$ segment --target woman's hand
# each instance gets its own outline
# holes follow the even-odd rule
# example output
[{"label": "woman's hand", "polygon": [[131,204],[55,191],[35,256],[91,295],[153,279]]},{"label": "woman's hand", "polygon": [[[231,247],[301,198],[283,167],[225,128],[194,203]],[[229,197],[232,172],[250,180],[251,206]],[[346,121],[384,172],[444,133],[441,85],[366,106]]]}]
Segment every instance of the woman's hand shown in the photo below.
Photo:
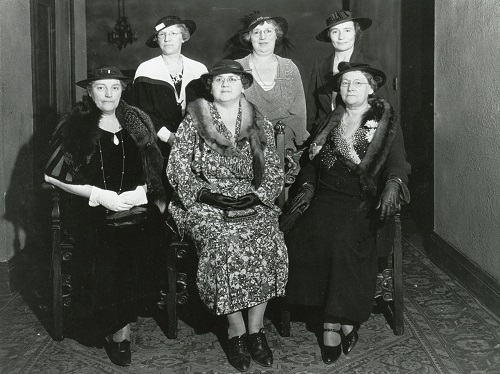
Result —
[{"label": "woman's hand", "polygon": [[132,206],[137,206],[147,204],[148,200],[147,199],[146,192],[143,186],[137,186],[135,190],[131,191],[127,191],[119,195],[124,201],[124,202],[134,205]]},{"label": "woman's hand", "polygon": [[384,220],[388,217],[392,216],[398,212],[400,208],[400,186],[397,182],[393,180],[389,180],[386,185],[381,195],[377,209],[381,208],[380,209],[380,219]]},{"label": "woman's hand", "polygon": [[315,186],[311,183],[307,182],[302,185],[298,191],[297,195],[293,198],[287,211],[287,215],[293,213],[297,210],[301,214],[308,208],[314,196]]},{"label": "woman's hand", "polygon": [[229,196],[217,193],[212,193],[209,189],[204,187],[199,190],[197,194],[197,201],[210,205],[223,210],[231,210],[237,202],[237,199]]},{"label": "woman's hand", "polygon": [[238,197],[235,204],[233,205],[233,209],[244,210],[242,209],[247,209],[253,207],[262,203],[258,196],[253,193],[248,193],[248,194]]},{"label": "woman's hand", "polygon": [[110,210],[115,211],[125,211],[131,209],[133,205],[124,201],[124,199],[114,191],[104,190],[94,186],[92,188],[89,200],[89,205],[94,207],[100,205]]}]

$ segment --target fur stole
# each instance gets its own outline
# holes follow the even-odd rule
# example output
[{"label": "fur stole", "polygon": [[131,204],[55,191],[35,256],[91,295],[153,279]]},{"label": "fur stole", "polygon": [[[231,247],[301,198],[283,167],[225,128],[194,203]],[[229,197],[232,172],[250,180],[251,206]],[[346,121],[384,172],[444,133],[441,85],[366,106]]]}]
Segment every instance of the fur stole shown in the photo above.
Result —
[{"label": "fur stole", "polygon": [[[369,103],[371,107],[363,116],[361,122],[361,127],[371,120],[376,121],[378,125],[374,135],[365,155],[358,165],[340,155],[338,157],[349,169],[355,172],[359,175],[363,201],[366,202],[365,207],[377,195],[377,177],[382,168],[385,163],[394,141],[396,133],[396,124],[394,111],[390,103],[382,99],[370,99]],[[321,125],[311,141],[310,151],[309,155],[311,159],[316,156],[321,148],[326,142],[331,135],[333,130],[340,124],[346,108],[342,106],[338,106],[327,118]]]},{"label": "fur stole", "polygon": [[[84,96],[83,101],[76,104],[70,113],[64,117],[58,129],[58,133],[61,138],[65,161],[70,165],[73,174],[77,175],[80,167],[88,163],[98,148],[99,124],[102,114],[90,97]],[[161,179],[161,174],[163,166],[163,158],[156,143],[156,133],[151,119],[141,110],[127,104],[122,100],[116,110],[116,116],[123,129],[129,133],[139,149],[141,154],[148,188],[148,192],[162,212],[165,210],[166,200],[165,193]]]},{"label": "fur stole", "polygon": [[241,127],[240,133],[236,142],[236,147],[223,135],[216,130],[210,110],[208,101],[199,98],[188,105],[187,110],[191,117],[198,134],[211,149],[224,156],[231,157],[241,157],[240,150],[246,141],[248,141],[252,150],[254,177],[253,183],[256,189],[260,187],[263,179],[265,165],[264,154],[264,150],[267,144],[265,132],[262,123],[255,118],[256,111],[253,105],[245,99],[241,97],[240,102],[242,112]]}]

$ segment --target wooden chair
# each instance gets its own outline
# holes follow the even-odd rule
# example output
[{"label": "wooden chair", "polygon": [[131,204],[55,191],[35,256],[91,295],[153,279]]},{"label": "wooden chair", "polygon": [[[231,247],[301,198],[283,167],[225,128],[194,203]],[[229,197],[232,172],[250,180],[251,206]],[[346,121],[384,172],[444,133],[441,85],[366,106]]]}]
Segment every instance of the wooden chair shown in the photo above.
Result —
[{"label": "wooden chair", "polygon": [[[75,240],[71,235],[64,221],[61,206],[61,200],[66,193],[51,184],[43,183],[42,188],[49,192],[52,203],[51,215],[52,285],[52,292],[53,336],[54,340],[64,340],[65,315],[72,306],[72,300],[74,296],[72,282],[72,275],[73,259]],[[188,277],[187,273],[178,271],[179,265],[189,255],[189,245],[181,240],[174,233],[168,233],[172,235],[172,240],[167,249],[167,281],[160,293],[158,305],[162,313],[159,313],[160,324],[165,327],[167,338],[174,340],[177,336],[177,305],[186,303],[188,299],[187,287]],[[167,226],[165,230],[171,230]]]},{"label": "wooden chair", "polygon": [[[384,224],[383,229],[377,232],[377,249],[379,256],[389,259],[388,263],[389,267],[381,270],[377,277],[377,289],[375,297],[375,302],[381,309],[396,335],[402,335],[404,332],[403,309],[402,261],[401,222],[400,215],[398,214],[391,218]],[[277,149],[285,175],[284,188],[277,201],[278,206],[283,207],[288,196],[288,190],[295,180],[300,170],[299,160],[303,151],[297,151],[285,148],[284,130],[285,126],[282,122],[278,122],[275,126],[276,144]],[[280,320],[278,328],[280,335],[286,337],[290,336],[290,309],[285,297],[280,301]]]}]

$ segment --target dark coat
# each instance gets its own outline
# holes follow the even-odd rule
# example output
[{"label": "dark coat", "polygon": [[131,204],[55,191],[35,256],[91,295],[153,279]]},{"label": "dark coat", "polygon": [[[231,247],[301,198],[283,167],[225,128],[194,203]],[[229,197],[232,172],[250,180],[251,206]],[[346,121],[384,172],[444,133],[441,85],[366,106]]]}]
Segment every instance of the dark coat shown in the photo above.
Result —
[{"label": "dark coat", "polygon": [[[82,184],[88,183],[79,171],[82,166],[88,163],[98,149],[99,129],[98,125],[102,114],[90,97],[84,96],[82,102],[77,103],[69,114],[62,118],[57,128],[51,147],[51,155],[47,167],[50,171],[50,175],[65,183]],[[132,138],[135,142],[141,155],[149,197],[159,208],[163,213],[166,204],[165,193],[161,180],[161,175],[163,159],[156,143],[156,133],[150,117],[138,108],[128,105],[122,99],[116,110],[116,116],[121,126]]]},{"label": "dark coat", "polygon": [[[310,132],[332,112],[332,88],[329,82],[333,76],[333,64],[335,53],[335,51],[325,59],[316,61],[313,67],[306,96],[307,116],[307,130]],[[366,63],[375,68],[383,70],[379,61],[363,53],[360,49],[355,47],[352,55],[350,59],[351,62],[359,62]],[[337,104],[342,101],[337,94]]]}]

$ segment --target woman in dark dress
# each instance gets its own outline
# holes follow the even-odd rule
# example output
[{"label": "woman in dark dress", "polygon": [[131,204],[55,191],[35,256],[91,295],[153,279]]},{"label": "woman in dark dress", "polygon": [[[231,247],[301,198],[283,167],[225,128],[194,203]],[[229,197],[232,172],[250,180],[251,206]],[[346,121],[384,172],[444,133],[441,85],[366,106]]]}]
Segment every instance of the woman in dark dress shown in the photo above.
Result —
[{"label": "woman in dark dress", "polygon": [[[73,324],[94,338],[102,341],[112,362],[118,365],[126,366],[131,364],[130,339],[130,324],[142,309],[155,301],[159,294],[159,266],[160,252],[163,241],[161,213],[165,208],[165,196],[161,182],[162,156],[157,146],[154,128],[148,116],[137,108],[128,105],[120,99],[127,79],[116,67],[106,66],[94,70],[88,79],[78,82],[88,93],[60,123],[56,131],[45,173],[45,180],[69,193],[65,219],[71,234],[75,239],[74,259],[75,267],[72,282],[75,289]],[[133,224],[123,225],[131,220]]]},{"label": "woman in dark dress", "polygon": [[[409,201],[407,185],[410,167],[406,160],[401,128],[395,120],[392,107],[387,101],[370,97],[385,81],[385,73],[366,64],[341,62],[338,73],[332,77],[331,87],[340,93],[345,104],[337,107],[312,135],[311,144],[297,181],[299,188],[296,196],[291,202],[288,214],[282,217],[281,226],[287,233],[285,238],[289,254],[289,278],[287,286],[287,299],[290,303],[321,306],[324,311],[324,329],[321,349],[323,361],[327,364],[335,362],[342,352],[347,355],[357,342],[359,325],[369,318],[374,301],[377,270],[377,256],[375,244],[376,227],[388,217],[394,214],[402,203]],[[294,227],[290,229],[291,223],[295,219]]]}]

